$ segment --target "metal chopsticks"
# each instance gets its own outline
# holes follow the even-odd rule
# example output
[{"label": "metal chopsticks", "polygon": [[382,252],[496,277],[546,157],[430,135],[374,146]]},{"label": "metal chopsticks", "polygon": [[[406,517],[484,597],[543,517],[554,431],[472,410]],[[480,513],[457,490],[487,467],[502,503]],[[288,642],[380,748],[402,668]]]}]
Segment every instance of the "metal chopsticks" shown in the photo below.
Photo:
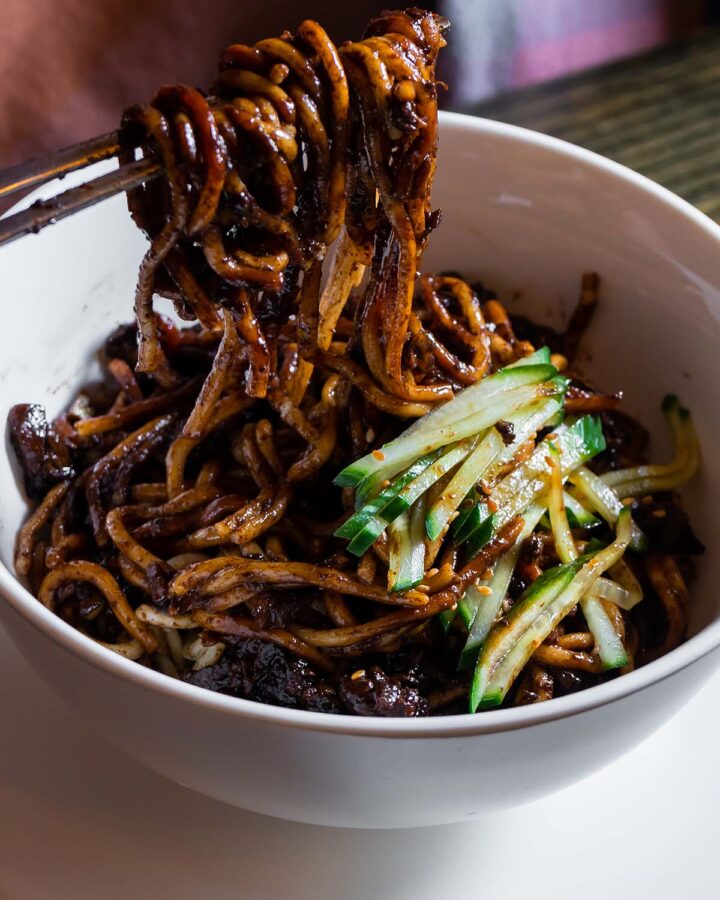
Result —
[{"label": "metal chopsticks", "polygon": [[[142,158],[57,195],[50,199],[38,201],[27,209],[0,219],[0,245],[4,244],[30,233],[36,233],[46,226],[121,192],[132,189],[158,176],[161,172],[161,166],[151,158]],[[40,186],[49,181],[116,155],[120,149],[120,137],[117,131],[69,147],[47,157],[30,161],[0,172],[0,200],[21,191]]]}]

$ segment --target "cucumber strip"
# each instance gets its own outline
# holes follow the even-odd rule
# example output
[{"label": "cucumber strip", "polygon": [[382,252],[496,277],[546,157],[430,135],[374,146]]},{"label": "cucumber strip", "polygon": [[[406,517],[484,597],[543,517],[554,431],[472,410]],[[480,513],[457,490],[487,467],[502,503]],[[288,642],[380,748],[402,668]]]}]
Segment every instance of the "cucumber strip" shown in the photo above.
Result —
[{"label": "cucumber strip", "polygon": [[[621,512],[625,508],[615,490],[603,482],[599,477],[583,466],[581,466],[571,473],[570,480],[580,491],[595,510],[611,525],[615,525]],[[647,548],[647,539],[639,527],[632,521],[632,533],[631,548],[637,552],[640,552]]]},{"label": "cucumber strip", "polygon": [[350,539],[374,516],[381,511],[394,496],[405,486],[430,466],[441,454],[443,450],[438,450],[433,453],[420,458],[393,482],[385,488],[374,498],[359,509],[342,524],[333,534],[338,537]]},{"label": "cucumber strip", "polygon": [[480,594],[476,585],[470,586],[458,605],[458,609],[465,620],[470,619],[468,638],[460,656],[458,669],[467,669],[474,665],[481,646],[502,608],[524,541],[533,532],[544,512],[544,506],[538,503],[531,506],[524,515],[525,524],[515,543],[496,563],[492,577],[488,584],[491,593],[487,595]]},{"label": "cucumber strip", "polygon": [[473,558],[490,540],[494,532],[495,515],[491,514],[474,530],[466,540],[465,545],[465,555],[468,560]]},{"label": "cucumber strip", "polygon": [[425,492],[465,459],[473,450],[478,440],[473,437],[460,442],[444,452],[431,466],[397,493],[389,505],[382,513],[383,516],[392,515],[397,507],[401,509],[407,509],[421,497]]},{"label": "cucumber strip", "polygon": [[505,367],[458,392],[452,400],[434,409],[412,423],[404,433],[406,435],[415,435],[419,432],[436,430],[471,415],[481,406],[492,401],[502,394],[517,387],[545,382],[558,376],[558,370],[549,362],[531,362],[531,356]]},{"label": "cucumber strip", "polygon": [[645,465],[613,471],[600,476],[603,483],[613,488],[619,497],[634,496],[677,488],[689,480],[695,473],[699,465],[699,451],[697,438],[690,413],[680,405],[676,397],[669,397],[662,406],[673,434],[674,450],[673,460],[668,464]]},{"label": "cucumber strip", "polygon": [[593,595],[600,598],[614,603],[623,609],[632,608],[633,602],[629,591],[612,580],[601,576],[597,581],[593,591]]},{"label": "cucumber strip", "polygon": [[[428,535],[432,538],[440,534],[455,511],[474,485],[482,478],[493,479],[501,468],[514,458],[520,449],[535,433],[552,419],[563,406],[564,390],[560,385],[560,396],[546,399],[522,411],[508,419],[516,436],[510,445],[504,445],[497,431],[491,430],[454,476],[441,498],[431,507],[426,525]],[[462,531],[459,525],[457,535],[459,540]]]},{"label": "cucumber strip", "polygon": [[[585,595],[580,601],[580,606],[589,628],[594,638],[597,649],[605,670],[620,668],[628,664],[628,657],[620,635],[618,635],[601,599],[591,595]],[[559,454],[553,446],[551,452],[556,464],[551,470],[548,500],[549,516],[557,553],[562,563],[569,563],[577,558],[578,554],[565,511]]]},{"label": "cucumber strip", "polygon": [[[600,524],[602,520],[589,511],[583,504],[564,489],[563,496],[565,510],[569,525],[573,529],[589,530]],[[541,526],[547,530],[551,529],[549,516],[545,515],[541,522]]]},{"label": "cucumber strip", "polygon": [[426,507],[424,495],[411,510],[403,512],[388,527],[388,551],[389,555],[388,574],[388,588],[390,592],[399,592],[408,590],[420,583],[424,576],[425,543],[424,538],[424,522]]},{"label": "cucumber strip", "polygon": [[590,631],[593,635],[599,655],[605,671],[625,667],[629,662],[629,658],[621,637],[616,631],[612,621],[605,608],[602,599],[596,595],[594,589],[584,595],[580,601],[580,606]]},{"label": "cucumber strip", "polygon": [[[482,432],[501,419],[506,419],[518,410],[542,397],[557,393],[558,387],[553,380],[539,385],[534,384],[517,387],[492,397],[482,407],[478,408],[470,415],[439,430],[411,436],[402,435],[380,451],[381,461],[372,456],[374,470],[359,485],[358,490],[365,496],[376,491],[384,479],[392,477],[420,456],[437,448]],[[536,367],[527,367],[528,371]]]},{"label": "cucumber strip", "polygon": [[457,544],[464,542],[479,526],[485,518],[485,513],[484,508],[478,499],[478,492],[473,488],[466,498],[467,501],[470,505],[460,511],[457,518],[453,523],[452,530],[453,538]]},{"label": "cucumber strip", "polygon": [[588,529],[593,528],[600,524],[601,520],[585,507],[582,503],[572,496],[567,491],[563,491],[563,499],[566,513],[569,523],[572,528]]},{"label": "cucumber strip", "polygon": [[551,352],[549,347],[545,346],[536,350],[528,356],[524,357],[505,367],[511,369],[525,366],[543,364],[551,364]]},{"label": "cucumber strip", "polygon": [[[584,416],[571,425],[562,425],[537,446],[531,457],[511,472],[494,487],[491,498],[497,510],[495,517],[495,529],[498,530],[533,503],[546,488],[550,470],[548,463],[551,442],[560,453],[562,479],[566,478],[572,470],[581,465],[606,447],[599,419],[589,416]],[[489,504],[485,501],[479,504],[485,518],[490,514]]]},{"label": "cucumber strip", "polygon": [[438,619],[445,635],[447,634],[455,618],[457,610],[451,609],[447,609],[438,615]]},{"label": "cucumber strip", "polygon": [[565,509],[561,464],[561,455],[555,445],[551,443],[549,449],[554,464],[550,470],[548,497],[548,509],[551,528],[558,557],[562,563],[567,563],[576,559],[578,554],[568,521]]},{"label": "cucumber strip", "polygon": [[[509,657],[525,632],[529,630],[545,609],[550,606],[569,586],[582,565],[581,559],[571,563],[558,566],[545,571],[524,593],[507,614],[494,624],[482,645],[477,660],[470,692],[470,712],[476,712],[479,707],[499,704],[504,696],[496,698],[490,691],[493,677],[504,661]],[[508,679],[506,691],[512,682]]]},{"label": "cucumber strip", "polygon": [[[534,497],[547,488],[549,444],[544,442],[534,452],[533,456],[506,476],[493,491],[493,500],[499,505],[519,494],[525,487],[525,492],[529,497],[528,501],[519,504],[519,511],[532,502]],[[489,514],[489,507],[484,498],[474,506],[463,512],[455,523],[454,536],[457,543],[463,543]],[[581,419],[572,426],[565,425],[556,430],[552,438],[570,443],[577,435],[569,430],[573,428],[574,432],[581,433],[585,431],[592,432],[592,428],[586,428],[586,423]],[[587,452],[593,455],[605,447],[601,430],[590,443]],[[514,511],[508,519],[503,512],[503,524],[518,513]],[[533,475],[538,476],[533,480]]]},{"label": "cucumber strip", "polygon": [[591,591],[598,577],[620,559],[630,543],[632,520],[629,509],[625,508],[618,516],[616,537],[613,543],[589,558],[583,557],[549,570],[537,579],[507,614],[492,629],[482,648],[475,671],[470,694],[470,711],[500,705],[517,676],[524,667],[536,649],[585,594]]},{"label": "cucumber strip", "polygon": [[625,606],[616,599],[613,601],[626,610],[630,610],[643,599],[643,591],[640,583],[633,572],[631,568],[624,559],[620,559],[608,572],[616,584],[628,593],[628,599]]},{"label": "cucumber strip", "polygon": [[391,497],[381,510],[373,515],[357,530],[348,546],[348,550],[355,555],[361,556],[380,536],[391,522],[408,509],[437,481],[464,459],[474,446],[475,438],[468,438],[447,450],[439,456],[418,476]]},{"label": "cucumber strip", "polygon": [[496,429],[492,428],[463,462],[428,513],[425,524],[428,537],[432,540],[439,536],[447,525],[452,515],[470,490],[483,476],[486,469],[504,446],[502,438]]},{"label": "cucumber strip", "polygon": [[563,407],[566,384],[566,380],[561,381],[557,378],[552,381],[558,386],[558,393],[556,397],[544,399],[539,403],[533,405],[526,415],[512,417],[507,420],[513,424],[515,431],[515,440],[501,451],[488,469],[485,476],[488,481],[494,480],[502,468],[513,459],[526,442],[545,426],[551,425]]},{"label": "cucumber strip", "polygon": [[[396,439],[356,461],[341,471],[334,481],[338,486],[355,486],[372,475],[382,473],[382,478],[392,477],[416,459],[437,447],[485,429],[518,408],[513,402],[501,402],[504,397],[518,397],[516,392],[526,390],[527,396],[534,395],[532,388],[557,376],[557,369],[549,363],[506,368],[460,391],[451,401],[438,407],[419,419]],[[495,416],[486,414],[497,407],[501,411]],[[466,423],[461,429],[460,423]]]}]

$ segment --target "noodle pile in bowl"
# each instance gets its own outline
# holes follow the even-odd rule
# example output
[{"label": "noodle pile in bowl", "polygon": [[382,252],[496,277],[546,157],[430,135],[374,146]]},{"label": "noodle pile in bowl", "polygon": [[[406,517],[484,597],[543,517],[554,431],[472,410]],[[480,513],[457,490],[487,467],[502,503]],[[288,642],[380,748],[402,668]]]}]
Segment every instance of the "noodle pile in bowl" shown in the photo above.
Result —
[{"label": "noodle pile in bowl", "polygon": [[[363,40],[336,47],[317,23],[305,21],[295,34],[226,49],[209,96],[184,85],[162,88],[150,105],[128,109],[123,120],[124,161],[152,153],[162,162],[164,176],[129,194],[130,213],[151,241],[138,278],[135,322],[111,334],[101,355],[105,380],[85,387],[64,414],[49,423],[41,406],[17,405],[10,414],[11,437],[35,508],[18,536],[16,568],[42,602],[81,631],[123,656],[213,690],[296,708],[367,715],[417,716],[505,703],[537,702],[608,679],[671,649],[684,639],[689,556],[701,550],[673,492],[698,466],[690,416],[673,400],[667,407],[678,450],[669,466],[645,466],[646,433],[617,409],[620,397],[599,393],[573,375],[572,360],[597,298],[598,278],[586,275],[577,311],[563,336],[510,316],[492,293],[453,274],[417,277],[421,253],[440,216],[429,205],[437,148],[437,90],[434,71],[446,21],[414,8],[383,14],[371,22]],[[446,424],[432,432],[435,443],[390,472],[389,446],[399,446],[459,405],[474,418],[461,437]],[[612,549],[606,574],[558,615],[561,580],[585,577]],[[560,444],[581,431],[588,433],[585,464],[565,472]],[[448,493],[489,446],[495,454],[460,497]],[[511,478],[534,493],[526,505],[496,503]],[[428,487],[391,518],[386,510],[423,477]],[[171,300],[182,328],[154,311],[155,295]],[[510,414],[482,421],[490,397]],[[503,626],[519,636],[509,649],[500,641]],[[521,480],[538,458],[545,473]],[[484,509],[483,530],[467,524]],[[416,574],[403,582],[397,565]]]}]

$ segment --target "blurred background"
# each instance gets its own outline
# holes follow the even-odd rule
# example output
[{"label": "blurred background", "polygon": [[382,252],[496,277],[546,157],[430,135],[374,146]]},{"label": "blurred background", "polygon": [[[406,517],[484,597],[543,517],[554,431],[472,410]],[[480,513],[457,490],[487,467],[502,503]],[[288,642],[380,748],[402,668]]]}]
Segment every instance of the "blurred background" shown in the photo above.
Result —
[{"label": "blurred background", "polygon": [[[2,0],[3,25],[0,77],[0,168],[116,127],[122,108],[136,101],[149,99],[160,84],[175,81],[204,86],[210,82],[220,50],[230,42],[251,42],[297,26],[302,17],[317,18],[337,41],[359,37],[368,19],[389,4],[366,0],[342,3],[333,0],[205,0],[201,3],[173,0]],[[442,104],[447,108],[464,108],[513,88],[541,82],[671,42],[719,18],[720,0],[440,0],[427,4],[450,18],[452,25],[440,75],[451,87]]]}]

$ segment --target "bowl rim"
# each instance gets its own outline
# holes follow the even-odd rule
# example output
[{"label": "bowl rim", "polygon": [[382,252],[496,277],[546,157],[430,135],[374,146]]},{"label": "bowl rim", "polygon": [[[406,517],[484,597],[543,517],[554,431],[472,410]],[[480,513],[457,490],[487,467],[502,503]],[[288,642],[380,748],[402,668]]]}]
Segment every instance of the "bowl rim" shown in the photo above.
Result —
[{"label": "bowl rim", "polygon": [[[364,718],[355,716],[290,709],[221,694],[174,679],[122,657],[82,634],[39,603],[4,564],[0,562],[0,593],[20,617],[74,656],[112,676],[128,681],[137,687],[161,694],[169,699],[265,724],[339,734],[381,738],[447,738],[497,733],[532,727],[589,711],[645,689],[688,667],[720,645],[720,618],[716,619],[676,649],[643,667],[611,681],[541,704],[449,716],[411,719]],[[720,251],[720,226],[690,204],[660,185],[622,165],[568,142],[520,127],[459,113],[440,112],[441,132],[472,132],[547,151],[572,163],[610,175],[634,191],[651,197],[718,243]],[[33,193],[22,205],[37,198]]]}]

